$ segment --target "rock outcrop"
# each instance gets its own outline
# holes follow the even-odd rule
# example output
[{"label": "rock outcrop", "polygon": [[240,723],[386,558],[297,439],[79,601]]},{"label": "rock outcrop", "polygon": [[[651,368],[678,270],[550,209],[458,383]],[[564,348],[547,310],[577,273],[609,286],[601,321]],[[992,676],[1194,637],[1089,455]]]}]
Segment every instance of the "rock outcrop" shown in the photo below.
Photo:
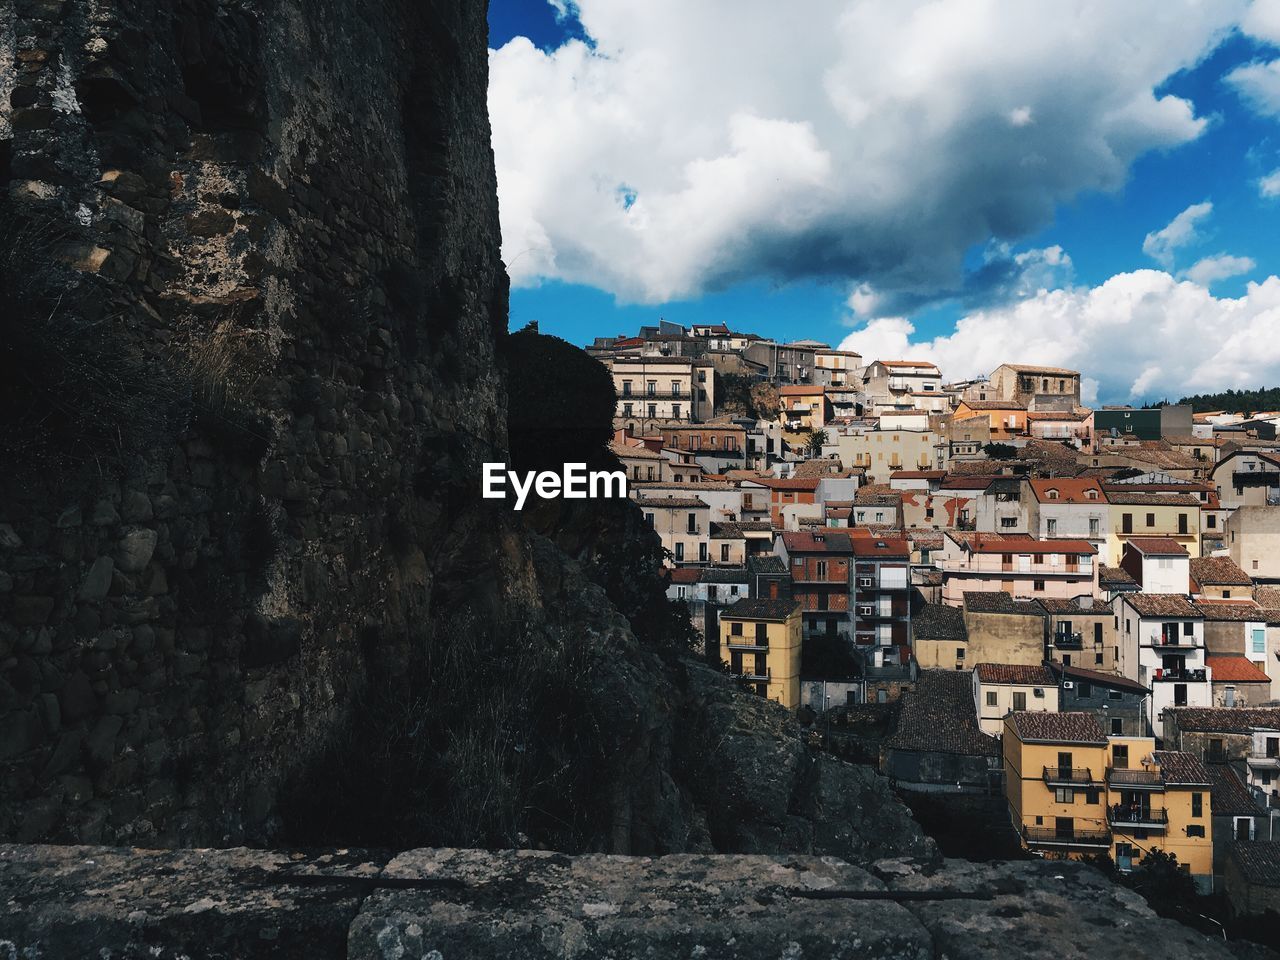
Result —
[{"label": "rock outcrop", "polygon": [[18,956],[100,956],[126,960],[190,958],[408,960],[499,957],[509,960],[570,960],[589,957],[718,958],[892,958],[974,960],[1003,956],[1108,960],[1155,954],[1174,960],[1267,956],[1263,949],[1209,938],[1154,914],[1142,899],[1082,863],[1036,861],[978,866],[957,861],[926,865],[897,858],[857,868],[835,858],[683,855],[646,858],[522,851],[415,849],[387,859],[351,850],[309,855],[250,850],[146,851],[98,848],[0,846],[0,947]]}]

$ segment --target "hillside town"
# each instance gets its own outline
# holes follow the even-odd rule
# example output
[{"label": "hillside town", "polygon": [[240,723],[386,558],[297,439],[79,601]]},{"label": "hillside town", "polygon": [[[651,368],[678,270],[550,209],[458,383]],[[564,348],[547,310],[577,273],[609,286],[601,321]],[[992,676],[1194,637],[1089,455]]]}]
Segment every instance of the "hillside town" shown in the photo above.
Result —
[{"label": "hillside town", "polygon": [[1196,413],[1182,405],[1084,407],[1080,371],[1008,361],[981,378],[953,381],[931,361],[863,356],[809,340],[781,343],[720,325],[684,326],[663,321],[629,336],[598,338],[587,350],[610,370],[617,396],[612,449],[626,469],[631,495],[662,542],[669,569],[668,597],[687,605],[709,660],[816,729],[877,709],[894,718],[873,759],[901,792],[1002,797],[1012,835],[1031,854],[1078,859],[1104,854],[1123,872],[1154,850],[1174,855],[1201,892],[1224,891],[1241,913],[1280,908],[1280,864],[1274,843],[1280,789],[1280,411]]}]

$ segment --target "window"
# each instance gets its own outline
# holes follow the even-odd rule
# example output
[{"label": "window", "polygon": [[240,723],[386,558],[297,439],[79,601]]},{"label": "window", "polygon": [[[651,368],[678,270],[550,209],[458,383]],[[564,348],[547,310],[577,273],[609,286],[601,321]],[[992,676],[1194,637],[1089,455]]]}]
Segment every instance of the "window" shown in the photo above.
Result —
[{"label": "window", "polygon": [[1118,690],[1108,690],[1108,699],[1118,701],[1122,699],[1122,693]]},{"label": "window", "polygon": [[1133,515],[1130,513],[1124,513],[1122,516],[1122,533],[1128,534],[1133,532]]},{"label": "window", "polygon": [[708,544],[704,542],[699,544],[699,562],[705,562],[708,560]]},{"label": "window", "polygon": [[826,580],[828,575],[828,563],[824,560],[816,561],[816,578],[822,580]]},{"label": "window", "polygon": [[755,636],[756,644],[760,646],[768,646],[768,631],[767,624],[763,623],[755,623]]},{"label": "window", "polygon": [[1070,804],[1074,802],[1074,792],[1073,788],[1065,787],[1060,787],[1055,790],[1055,801],[1062,804]]},{"label": "window", "polygon": [[698,532],[697,521],[697,517],[696,513],[687,513],[687,533],[694,533]]},{"label": "window", "polygon": [[1189,824],[1186,828],[1186,835],[1189,837],[1199,837],[1203,838],[1205,835],[1205,827],[1201,824]]},{"label": "window", "polygon": [[1267,737],[1265,744],[1265,756],[1268,758],[1275,758],[1280,757],[1280,738],[1274,737]]},{"label": "window", "polygon": [[631,396],[632,392],[632,380],[624,380],[622,385],[623,387],[623,396]]},{"label": "window", "polygon": [[1206,523],[1208,528],[1212,529],[1216,529],[1216,521],[1217,517],[1213,514],[1209,514],[1206,518]]},{"label": "window", "polygon": [[1045,581],[1041,580],[1033,580],[1033,590],[1037,592],[1043,592],[1045,589]]},{"label": "window", "polygon": [[623,403],[623,414],[626,418],[632,416],[633,412],[633,404],[629,403]]},{"label": "window", "polygon": [[730,632],[734,636],[743,636],[743,622],[732,622]]},{"label": "window", "polygon": [[1053,518],[1047,519],[1046,526],[1047,534],[1051,536],[1056,534],[1057,530],[1057,520]]},{"label": "window", "polygon": [[657,418],[657,405],[652,403],[647,405],[647,414],[649,418]]},{"label": "window", "polygon": [[1123,721],[1119,718],[1110,718],[1110,734],[1118,736],[1123,734]]},{"label": "window", "polygon": [[1101,646],[1103,641],[1103,624],[1100,622],[1095,622],[1094,627],[1094,634],[1093,641],[1095,646]]},{"label": "window", "polygon": [[644,513],[648,524],[651,528],[655,526],[655,515],[652,513]]},{"label": "window", "polygon": [[1017,524],[1017,517],[1005,517],[1001,519],[1001,528],[1014,528]]},{"label": "window", "polygon": [[726,543],[721,544],[720,557],[721,562],[728,562],[730,558],[730,544]]},{"label": "window", "polygon": [[965,660],[965,649],[958,647],[956,651],[956,660]]},{"label": "window", "polygon": [[1100,795],[1098,788],[1087,788],[1085,792],[1086,801],[1085,802],[1089,804],[1098,804]]},{"label": "window", "polygon": [[1119,769],[1128,769],[1128,745],[1122,744],[1117,744],[1112,746],[1112,767]]},{"label": "window", "polygon": [[1225,759],[1224,750],[1224,741],[1220,738],[1210,738],[1208,745],[1208,759],[1211,761],[1219,762]]},{"label": "window", "polygon": [[992,707],[997,706],[998,695],[996,691],[987,691],[985,695],[986,705]]},{"label": "window", "polygon": [[1182,631],[1184,635],[1189,636],[1193,635],[1194,629],[1193,621],[1184,621],[1182,625]]},{"label": "window", "polygon": [[649,380],[646,386],[647,395],[651,396],[655,396],[657,391],[657,380]]},{"label": "window", "polygon": [[1016,711],[1026,711],[1026,693],[1021,691],[1017,691],[1013,693],[1013,709]]},{"label": "window", "polygon": [[671,392],[673,396],[679,396],[681,392],[681,383],[677,380],[672,380],[671,383]]},{"label": "window", "polygon": [[1092,696],[1091,685],[1087,682],[1077,682],[1077,698],[1087,699]]},{"label": "window", "polygon": [[675,560],[679,562],[684,560],[684,542],[677,542],[675,545]]},{"label": "window", "polygon": [[1265,655],[1266,651],[1266,638],[1265,629],[1255,628],[1252,631],[1251,643],[1252,645],[1252,653],[1256,655]]},{"label": "window", "polygon": [[1155,526],[1155,513],[1146,513],[1146,526],[1150,528]]}]

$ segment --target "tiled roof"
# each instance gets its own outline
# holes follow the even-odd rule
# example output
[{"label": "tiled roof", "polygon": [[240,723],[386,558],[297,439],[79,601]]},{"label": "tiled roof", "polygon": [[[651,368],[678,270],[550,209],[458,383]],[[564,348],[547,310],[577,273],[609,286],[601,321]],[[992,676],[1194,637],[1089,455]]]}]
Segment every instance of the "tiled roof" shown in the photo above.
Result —
[{"label": "tiled roof", "polygon": [[964,593],[964,609],[969,612],[980,613],[997,613],[1044,617],[1046,611],[1034,600],[1016,600],[1009,594],[1003,591],[970,591]]},{"label": "tiled roof", "polygon": [[810,459],[796,465],[792,473],[793,479],[805,479],[830,477],[845,478],[852,476],[851,472],[844,470],[840,459]]},{"label": "tiled roof", "polygon": [[1220,655],[1206,657],[1205,664],[1211,670],[1213,682],[1244,683],[1270,683],[1270,679],[1266,673],[1244,656]]},{"label": "tiled roof", "polygon": [[1230,855],[1247,881],[1251,883],[1267,886],[1280,886],[1280,841],[1255,841],[1230,844]]},{"label": "tiled roof", "polygon": [[1085,420],[1092,414],[1092,410],[1078,410],[1074,411],[1029,411],[1026,418],[1030,421],[1046,421],[1077,422]]},{"label": "tiled roof", "polygon": [[822,528],[818,530],[796,531],[787,531],[779,534],[786,548],[789,553],[829,553],[852,554],[851,538],[848,533],[830,528]]},{"label": "tiled roof", "polygon": [[1188,556],[1188,552],[1185,547],[1172,538],[1162,537],[1132,537],[1124,543],[1145,555],[1152,556]]},{"label": "tiled roof", "polygon": [[1078,598],[1062,598],[1042,597],[1036,601],[1049,613],[1057,615],[1065,614],[1082,615],[1104,615],[1109,617],[1113,615],[1110,607],[1096,600],[1091,607],[1083,605]]},{"label": "tiled roof", "polygon": [[1173,594],[1156,594],[1139,592],[1126,594],[1122,597],[1122,601],[1129,604],[1143,617],[1161,617],[1199,619],[1203,615],[1185,596]]},{"label": "tiled roof", "polygon": [[961,405],[973,410],[1003,410],[1026,411],[1026,403],[1012,400],[960,400]]},{"label": "tiled roof", "polygon": [[1252,579],[1233,561],[1228,557],[1205,557],[1193,558],[1190,562],[1190,571],[1192,579],[1199,585],[1248,586],[1252,584]]},{"label": "tiled roof", "polygon": [[885,748],[926,752],[997,757],[1000,753],[998,740],[982,733],[978,727],[970,673],[962,671],[924,670],[919,673],[915,691],[903,693],[896,730],[884,741]]},{"label": "tiled roof", "polygon": [[943,582],[943,571],[933,568],[922,568],[918,567],[912,569],[912,584],[919,586],[941,586]]},{"label": "tiled roof", "polygon": [[721,619],[728,618],[763,620],[786,620],[791,614],[799,609],[799,604],[796,600],[770,599],[759,599],[743,598],[721,612]]},{"label": "tiled roof", "polygon": [[977,474],[958,474],[953,471],[940,485],[942,489],[984,490],[999,476],[987,473]]},{"label": "tiled roof", "polygon": [[1128,572],[1119,567],[1100,565],[1099,570],[1099,579],[1100,585],[1111,585],[1136,587],[1137,583]]},{"label": "tiled roof", "polygon": [[751,478],[750,482],[757,483],[774,490],[813,492],[818,487],[819,477],[793,478],[783,479],[771,477]]},{"label": "tiled roof", "polygon": [[899,538],[852,537],[850,541],[852,545],[855,556],[859,558],[870,558],[909,559],[911,549],[907,540]]},{"label": "tiled roof", "polygon": [[1267,616],[1258,604],[1246,598],[1240,599],[1202,599],[1194,603],[1206,620],[1221,622],[1264,622]]},{"label": "tiled roof", "polygon": [[919,640],[949,640],[962,641],[967,640],[967,630],[961,609],[943,604],[925,603],[912,618],[911,623],[913,638]]},{"label": "tiled roof", "polygon": [[946,471],[938,470],[900,470],[894,471],[891,475],[891,479],[943,479],[946,475]]},{"label": "tiled roof", "polygon": [[1153,758],[1161,769],[1161,779],[1167,785],[1196,785],[1211,786],[1211,781],[1205,767],[1197,757],[1190,753],[1179,751],[1158,750],[1153,752]]},{"label": "tiled roof", "polygon": [[1187,731],[1214,733],[1247,733],[1254,727],[1280,729],[1280,708],[1258,708],[1236,707],[1231,708],[1177,707],[1167,709],[1167,713],[1173,714],[1180,729]]},{"label": "tiled roof", "polygon": [[752,555],[747,558],[747,568],[750,573],[757,574],[784,575],[788,572],[785,562],[779,556],[772,554]]},{"label": "tiled roof", "polygon": [[914,546],[925,549],[941,549],[944,544],[944,538],[941,531],[928,529],[911,528],[906,531],[906,536]]},{"label": "tiled roof", "polygon": [[665,497],[642,497],[636,501],[643,508],[655,509],[666,508],[693,509],[709,509],[709,504],[696,497],[678,497],[669,496]]},{"label": "tiled roof", "polygon": [[877,360],[882,365],[892,367],[914,367],[927,368],[937,370],[936,364],[924,361],[894,360]]},{"label": "tiled roof", "polygon": [[690,584],[698,582],[702,572],[701,568],[691,567],[677,568],[668,570],[668,574],[669,582],[676,584]]},{"label": "tiled roof", "polygon": [[1256,601],[1262,606],[1267,608],[1280,607],[1280,587],[1268,586],[1259,585],[1255,590],[1254,596]]},{"label": "tiled roof", "polygon": [[610,449],[616,456],[634,459],[662,459],[662,453],[652,450],[642,445],[632,445],[615,442],[610,442]]},{"label": "tiled roof", "polygon": [[1137,694],[1144,694],[1148,692],[1148,688],[1133,680],[1119,675],[1090,670],[1074,666],[1068,666],[1055,662],[1047,665],[1057,674],[1061,674],[1065,679],[1088,682],[1093,684],[1115,689],[1124,690]]},{"label": "tiled roof", "polygon": [[1011,714],[1015,730],[1022,741],[1037,741],[1055,743],[1106,744],[1106,735],[1094,714],[1086,712],[1047,713],[1043,712],[1015,712]]},{"label": "tiled roof", "polygon": [[[1106,499],[1101,485],[1096,478],[1072,478],[1057,477],[1053,478],[1035,478],[1029,482],[1038,501],[1042,503],[1105,503]],[[1090,500],[1086,491],[1092,491],[1096,495]],[[1057,497],[1050,497],[1050,491],[1057,491]]]},{"label": "tiled roof", "polygon": [[710,525],[710,533],[709,535],[711,539],[739,539],[743,538],[743,532],[737,522],[712,522]]},{"label": "tiled roof", "polygon": [[745,567],[731,567],[711,567],[703,568],[699,582],[721,584],[746,584],[750,580]]},{"label": "tiled roof", "polygon": [[744,532],[768,532],[772,531],[772,525],[767,521],[738,521],[737,526]]},{"label": "tiled roof", "polygon": [[978,663],[975,668],[980,682],[996,684],[1013,684],[1039,686],[1054,686],[1056,682],[1054,676],[1045,665],[1035,665],[992,663]]},{"label": "tiled roof", "polygon": [[1257,815],[1262,812],[1253,799],[1246,785],[1228,763],[1213,763],[1205,765],[1211,784],[1211,811],[1214,816],[1248,816]]},{"label": "tiled roof", "polygon": [[1010,553],[1043,555],[1050,554],[1085,554],[1092,555],[1097,553],[1096,547],[1087,540],[1063,539],[1046,540],[1026,539],[1008,539],[998,542],[981,541],[968,545],[970,551],[976,553]]},{"label": "tiled roof", "polygon": [[803,385],[789,384],[781,387],[779,393],[783,396],[807,396],[820,394],[824,394],[824,387],[816,385]]},{"label": "tiled roof", "polygon": [[1192,494],[1152,493],[1145,492],[1127,493],[1112,489],[1107,491],[1107,498],[1112,504],[1121,505],[1148,506],[1200,506],[1200,500]]},{"label": "tiled roof", "polygon": [[1041,374],[1055,376],[1079,376],[1079,371],[1063,368],[1048,366],[1041,366],[1011,363],[1002,365],[1014,371],[1021,373]]}]

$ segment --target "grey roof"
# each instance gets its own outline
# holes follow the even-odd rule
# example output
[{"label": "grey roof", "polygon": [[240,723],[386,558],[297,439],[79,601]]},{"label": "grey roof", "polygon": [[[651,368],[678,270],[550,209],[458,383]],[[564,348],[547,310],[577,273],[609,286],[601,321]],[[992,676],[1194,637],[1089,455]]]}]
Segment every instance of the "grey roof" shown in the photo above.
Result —
[{"label": "grey roof", "polygon": [[1253,842],[1238,842],[1231,845],[1230,855],[1248,882],[1268,886],[1280,886],[1280,841],[1257,841]]},{"label": "grey roof", "polygon": [[702,583],[746,584],[749,580],[749,576],[745,567],[708,567],[702,569],[700,579]]},{"label": "grey roof", "polygon": [[721,612],[721,617],[766,620],[784,620],[801,607],[798,601],[781,599],[743,598]]},{"label": "grey roof", "polygon": [[911,624],[913,637],[920,640],[953,640],[962,641],[967,640],[967,630],[963,617],[963,613],[959,608],[942,604],[925,603],[912,618]]},{"label": "grey roof", "polygon": [[896,730],[883,742],[886,749],[982,756],[1000,756],[999,742],[979,730],[973,697],[971,674],[967,671],[925,670],[919,673],[915,691],[903,693]]},{"label": "grey roof", "polygon": [[786,563],[778,556],[774,554],[755,554],[747,557],[746,566],[748,571],[752,574],[784,575],[789,572]]},{"label": "grey roof", "polygon": [[970,591],[964,593],[964,603],[966,611],[978,613],[1001,613],[1045,617],[1045,611],[1036,600],[1017,600],[1004,591]]}]

